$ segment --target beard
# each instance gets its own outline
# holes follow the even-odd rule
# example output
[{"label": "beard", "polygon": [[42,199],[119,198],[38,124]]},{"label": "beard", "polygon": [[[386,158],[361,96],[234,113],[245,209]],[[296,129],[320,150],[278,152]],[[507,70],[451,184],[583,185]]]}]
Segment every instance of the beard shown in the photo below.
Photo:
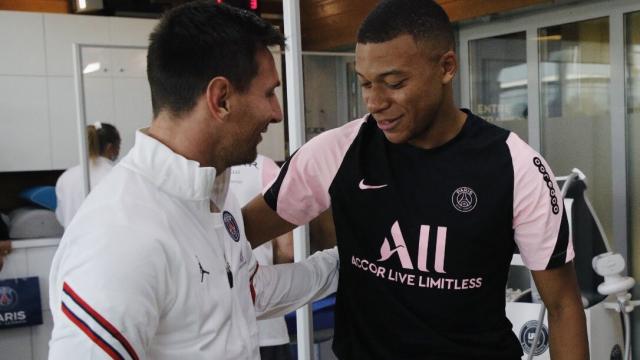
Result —
[{"label": "beard", "polygon": [[236,140],[232,140],[227,148],[228,149],[225,157],[227,166],[241,165],[254,162],[257,157],[257,144],[253,141],[246,142],[240,143]]}]

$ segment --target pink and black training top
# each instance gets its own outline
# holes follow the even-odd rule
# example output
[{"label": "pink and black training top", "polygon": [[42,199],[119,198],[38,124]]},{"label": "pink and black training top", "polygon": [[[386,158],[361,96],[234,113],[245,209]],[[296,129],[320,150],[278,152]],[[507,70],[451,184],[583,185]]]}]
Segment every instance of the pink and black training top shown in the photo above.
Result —
[{"label": "pink and black training top", "polygon": [[512,256],[517,249],[530,270],[550,269],[571,261],[574,255],[560,192],[551,170],[544,159],[515,134],[493,125],[467,111],[468,116],[462,130],[454,139],[439,147],[427,150],[408,145],[390,143],[370,115],[321,134],[299,149],[284,165],[278,177],[263,193],[267,203],[284,219],[295,224],[305,224],[327,208],[332,207],[341,262],[335,317],[334,353],[341,359],[519,359],[523,351],[505,315],[505,286]]}]

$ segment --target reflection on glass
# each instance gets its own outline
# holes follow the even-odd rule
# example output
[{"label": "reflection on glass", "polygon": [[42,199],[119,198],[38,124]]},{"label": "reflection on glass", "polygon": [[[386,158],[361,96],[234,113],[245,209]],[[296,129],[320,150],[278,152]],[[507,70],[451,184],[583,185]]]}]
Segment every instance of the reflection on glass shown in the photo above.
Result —
[{"label": "reflection on glass", "polygon": [[640,280],[640,251],[638,251],[637,242],[640,238],[640,79],[640,34],[637,30],[640,26],[640,11],[635,13],[627,14],[625,19],[626,57],[627,118],[629,146],[628,153],[628,185],[630,193],[629,199],[630,219],[630,242],[634,256],[633,261],[634,277]]},{"label": "reflection on glass", "polygon": [[364,115],[361,94],[353,68],[354,56],[303,55],[306,137],[307,141],[326,130],[340,126],[351,120]]},{"label": "reflection on glass", "polygon": [[471,110],[481,117],[502,127],[513,131],[526,141],[528,137],[528,127],[527,123],[528,115],[526,48],[526,32],[522,32],[472,41],[469,42],[469,50],[471,82]]},{"label": "reflection on glass", "polygon": [[544,28],[539,30],[540,67],[542,143],[542,151],[557,175],[566,175],[574,168],[579,168],[587,175],[589,188],[588,194],[608,237],[612,239],[611,149],[611,123],[609,105],[610,71],[609,46],[609,28],[608,17]]}]

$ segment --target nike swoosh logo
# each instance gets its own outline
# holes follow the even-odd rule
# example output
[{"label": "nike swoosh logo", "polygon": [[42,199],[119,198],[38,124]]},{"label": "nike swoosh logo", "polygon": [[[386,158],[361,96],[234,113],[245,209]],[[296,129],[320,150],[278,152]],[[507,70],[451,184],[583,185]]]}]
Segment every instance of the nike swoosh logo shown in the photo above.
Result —
[{"label": "nike swoosh logo", "polygon": [[359,189],[363,190],[374,189],[378,189],[383,188],[387,186],[387,184],[381,185],[368,185],[364,183],[364,179],[362,179],[359,184]]}]

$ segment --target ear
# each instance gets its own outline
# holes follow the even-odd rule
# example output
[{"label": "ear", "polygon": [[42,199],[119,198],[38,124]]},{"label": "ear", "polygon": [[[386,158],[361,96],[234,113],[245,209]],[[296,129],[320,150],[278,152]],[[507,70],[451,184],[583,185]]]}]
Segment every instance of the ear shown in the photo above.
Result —
[{"label": "ear", "polygon": [[228,79],[224,77],[214,77],[209,83],[205,94],[207,106],[213,118],[222,120],[229,114],[228,101],[232,88]]},{"label": "ear", "polygon": [[450,84],[458,70],[458,62],[456,54],[453,50],[448,50],[440,59],[440,65],[442,72],[443,77],[442,78],[442,85]]}]

